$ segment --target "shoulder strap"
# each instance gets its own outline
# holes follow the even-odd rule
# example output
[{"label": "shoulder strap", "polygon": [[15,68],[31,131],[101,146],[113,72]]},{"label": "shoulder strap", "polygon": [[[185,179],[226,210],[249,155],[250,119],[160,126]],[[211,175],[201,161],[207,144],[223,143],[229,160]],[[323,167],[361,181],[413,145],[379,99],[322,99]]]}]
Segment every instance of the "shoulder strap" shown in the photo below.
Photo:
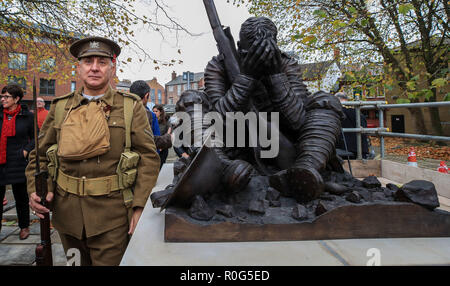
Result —
[{"label": "shoulder strap", "polygon": [[55,122],[58,127],[63,120],[65,106],[69,98],[68,97],[58,100],[55,104]]},{"label": "shoulder strap", "polygon": [[130,97],[124,96],[124,117],[126,133],[126,139],[125,152],[129,152],[131,147],[131,126],[133,114],[134,100]]}]

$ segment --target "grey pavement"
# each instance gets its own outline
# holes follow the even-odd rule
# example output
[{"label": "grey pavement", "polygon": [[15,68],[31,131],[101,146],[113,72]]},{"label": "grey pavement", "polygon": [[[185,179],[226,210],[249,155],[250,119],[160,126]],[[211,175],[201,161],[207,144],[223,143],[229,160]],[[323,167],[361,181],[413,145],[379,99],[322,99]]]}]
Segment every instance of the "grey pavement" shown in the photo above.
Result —
[{"label": "grey pavement", "polygon": [[[18,226],[17,215],[15,207],[15,203],[11,188],[8,185],[5,195],[9,203],[4,208],[3,219],[1,223],[2,225],[0,233],[0,265],[3,266],[9,265],[20,266],[28,266],[35,265],[35,251],[36,247],[40,242],[40,224],[38,218],[34,215],[30,214],[30,234],[28,238],[24,240],[19,240],[19,234],[20,230]],[[67,263],[63,248],[58,234],[56,230],[52,228],[51,234],[53,261],[54,265],[59,266],[63,266]]]},{"label": "grey pavement", "polygon": [[[20,230],[18,226],[17,220],[5,220],[2,223],[2,227],[0,233],[0,265],[30,266],[35,264],[35,248],[40,242],[40,225],[38,221],[32,219],[30,226],[30,234],[28,238],[24,240],[19,240],[19,234]],[[55,266],[62,266],[66,265],[66,259],[62,245],[58,234],[56,230],[52,229],[51,233],[53,262]]]}]

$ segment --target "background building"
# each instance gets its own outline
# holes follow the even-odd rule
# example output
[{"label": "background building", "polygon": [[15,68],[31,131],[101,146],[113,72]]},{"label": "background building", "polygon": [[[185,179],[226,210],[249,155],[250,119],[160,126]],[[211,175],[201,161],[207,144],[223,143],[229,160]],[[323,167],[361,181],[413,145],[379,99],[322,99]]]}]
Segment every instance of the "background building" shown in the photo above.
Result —
[{"label": "background building", "polygon": [[[68,49],[71,43],[81,38],[81,36],[66,38],[62,42],[61,35],[52,34],[51,32],[40,31],[39,37],[35,37],[27,42],[17,39],[17,34],[0,31],[0,88],[10,83],[16,83],[24,89],[24,94],[23,103],[31,107],[33,98],[33,79],[35,79],[37,95],[42,97],[46,102],[46,107],[48,108],[52,99],[69,93],[77,89],[82,85],[81,81],[77,80],[77,59],[73,58]],[[111,82],[114,89],[118,80],[116,75]]]},{"label": "background building", "polygon": [[[172,105],[178,101],[180,96],[183,91],[188,90],[187,84],[187,80],[183,80],[183,75],[177,76],[176,72],[172,72],[172,80],[165,84],[165,87],[167,99],[167,104]],[[198,73],[194,73],[194,80],[190,84],[190,88],[188,89],[200,90],[204,89],[204,72],[200,72]]]},{"label": "background building", "polygon": [[150,93],[149,102],[153,104],[167,104],[167,100],[165,90],[163,86],[159,83],[158,82],[156,77],[155,76],[152,80],[148,80],[146,81],[147,83],[150,87]]}]

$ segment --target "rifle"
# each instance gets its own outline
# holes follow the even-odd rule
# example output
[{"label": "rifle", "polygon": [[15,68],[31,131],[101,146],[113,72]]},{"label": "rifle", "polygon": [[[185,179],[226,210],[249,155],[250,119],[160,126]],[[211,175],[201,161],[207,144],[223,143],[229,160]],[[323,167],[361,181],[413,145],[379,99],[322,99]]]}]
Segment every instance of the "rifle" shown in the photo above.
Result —
[{"label": "rifle", "polygon": [[[34,127],[35,149],[35,159],[36,165],[35,180],[35,184],[36,194],[40,197],[42,205],[48,208],[46,198],[48,191],[47,179],[48,177],[48,172],[40,169],[39,148],[38,132],[37,115],[37,101],[36,88],[35,77],[33,80],[33,100],[35,109],[34,116]],[[40,219],[40,231],[41,241],[39,245],[38,244],[35,251],[36,259],[36,266],[53,266],[50,232],[50,213],[45,213],[43,219]]]},{"label": "rifle", "polygon": [[[214,37],[216,41],[218,50],[220,54],[223,58],[226,71],[228,78],[232,84],[234,80],[240,73],[240,67],[237,53],[233,38],[229,27],[225,27],[221,25],[214,2],[214,0],[203,0],[210,24],[212,28]],[[296,154],[295,146],[279,131],[279,126],[274,126],[260,117],[259,118],[260,124],[267,126],[267,131],[270,132],[271,128],[274,128],[279,137],[279,149],[280,151],[278,155],[275,159],[276,164],[283,169],[287,168],[287,166],[293,165]],[[261,169],[266,170],[266,169],[261,161],[259,154],[261,148],[257,137],[255,139],[258,147],[253,149],[256,162],[260,167]],[[250,110],[256,113],[258,113],[252,102],[250,97]],[[245,123],[248,129],[249,128],[247,120]]]},{"label": "rifle", "polygon": [[216,41],[219,52],[223,57],[226,70],[229,79],[232,84],[235,78],[240,72],[240,71],[237,53],[233,38],[229,27],[225,27],[221,25],[214,2],[214,0],[203,0],[210,24],[213,31],[213,34]]}]

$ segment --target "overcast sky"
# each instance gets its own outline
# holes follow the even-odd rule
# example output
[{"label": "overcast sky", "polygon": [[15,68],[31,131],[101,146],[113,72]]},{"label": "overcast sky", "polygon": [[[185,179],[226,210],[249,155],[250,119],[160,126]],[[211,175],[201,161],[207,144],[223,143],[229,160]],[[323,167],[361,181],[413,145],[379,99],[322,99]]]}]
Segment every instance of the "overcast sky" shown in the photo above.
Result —
[{"label": "overcast sky", "polygon": [[[130,57],[133,58],[133,62],[118,67],[124,71],[122,72],[118,71],[119,80],[128,79],[132,81],[137,80],[149,80],[156,76],[159,83],[163,85],[171,80],[171,73],[175,70],[179,76],[185,71],[198,72],[203,72],[209,60],[214,56],[218,54],[216,45],[204,7],[203,0],[163,0],[170,7],[167,12],[191,32],[201,36],[192,36],[183,34],[178,37],[178,46],[174,34],[164,34],[165,40],[157,33],[137,28],[135,30],[136,34],[136,38],[140,45],[145,47],[153,58],[167,60],[174,59],[183,61],[183,63],[170,67],[161,66],[159,71],[154,69],[155,65],[151,62],[144,64],[137,62],[135,53],[125,48],[120,56],[121,60],[125,60]],[[250,15],[245,7],[237,7],[229,3],[225,0],[214,0],[222,25],[230,26],[235,41],[238,41],[238,33],[241,25]],[[181,49],[181,54],[178,53],[178,49]]]}]

